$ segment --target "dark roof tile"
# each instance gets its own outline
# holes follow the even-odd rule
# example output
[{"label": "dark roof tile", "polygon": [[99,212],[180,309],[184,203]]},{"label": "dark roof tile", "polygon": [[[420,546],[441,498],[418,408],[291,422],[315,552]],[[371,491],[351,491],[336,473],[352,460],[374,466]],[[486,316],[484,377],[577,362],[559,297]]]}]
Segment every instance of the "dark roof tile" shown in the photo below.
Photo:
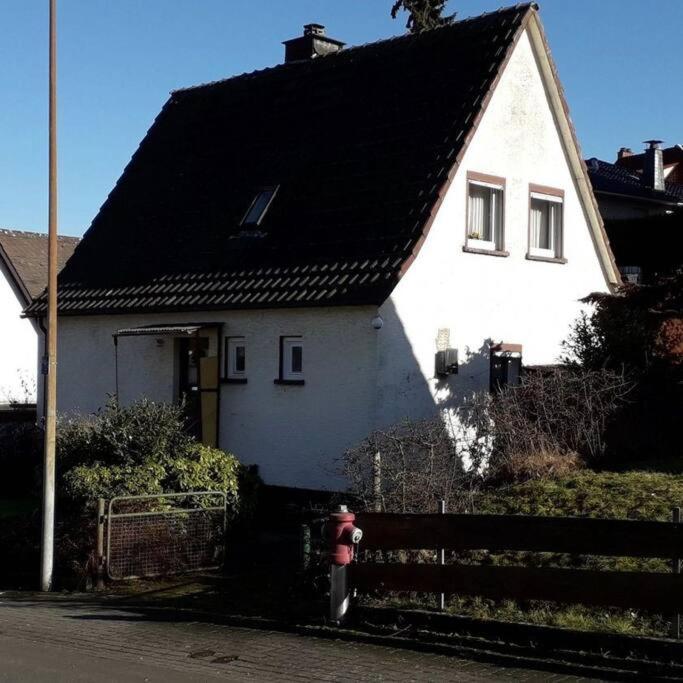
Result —
[{"label": "dark roof tile", "polygon": [[[0,229],[0,257],[12,271],[25,295],[32,299],[40,295],[47,285],[48,245],[48,238],[47,234],[5,229]],[[62,268],[73,252],[79,240],[75,237],[58,236],[58,268]]]},{"label": "dark roof tile", "polygon": [[[526,3],[430,31],[361,46],[316,59],[291,63],[172,93],[60,277],[60,309],[62,313],[142,311],[281,306],[378,304],[386,299],[418,245],[451,168],[458,159],[505,60],[535,6]],[[255,233],[246,233],[239,223],[260,187],[278,185],[278,193]],[[45,309],[43,300],[28,309],[29,314]],[[152,294],[142,299],[135,295],[137,286]],[[319,280],[303,281],[306,273],[317,273]]]}]

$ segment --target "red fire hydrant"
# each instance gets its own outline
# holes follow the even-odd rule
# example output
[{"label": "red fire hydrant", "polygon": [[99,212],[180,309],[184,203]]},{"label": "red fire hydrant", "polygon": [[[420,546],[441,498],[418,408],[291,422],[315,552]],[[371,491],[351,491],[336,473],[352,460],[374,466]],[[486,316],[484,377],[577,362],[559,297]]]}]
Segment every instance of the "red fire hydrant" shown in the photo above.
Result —
[{"label": "red fire hydrant", "polygon": [[353,524],[355,520],[355,514],[348,511],[347,507],[340,505],[337,511],[330,513],[328,524],[328,535],[330,551],[329,559],[332,564],[340,566],[347,565],[353,561],[354,555],[354,545],[360,542],[362,535],[362,531]]},{"label": "red fire hydrant", "polygon": [[362,538],[362,530],[354,525],[355,515],[349,512],[346,506],[340,505],[335,511],[330,514],[327,527],[329,545],[330,575],[330,620],[335,623],[341,623],[348,609],[349,601],[347,573],[347,567],[353,561],[354,553],[354,546],[359,543]]}]

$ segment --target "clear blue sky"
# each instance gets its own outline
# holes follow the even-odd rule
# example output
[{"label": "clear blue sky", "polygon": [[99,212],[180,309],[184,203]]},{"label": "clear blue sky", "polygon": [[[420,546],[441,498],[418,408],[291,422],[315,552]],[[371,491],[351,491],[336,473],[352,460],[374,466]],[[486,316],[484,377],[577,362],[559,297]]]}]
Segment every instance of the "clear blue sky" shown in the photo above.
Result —
[{"label": "clear blue sky", "polygon": [[[298,35],[304,23],[315,21],[325,24],[331,36],[356,44],[403,33],[405,20],[392,21],[388,13],[393,0],[59,0],[60,232],[78,235],[85,231],[172,89],[217,79],[279,63],[283,55],[282,40]],[[683,107],[681,29],[683,22],[683,0],[541,0],[541,14],[565,89],[584,154],[612,160],[620,145],[640,149],[642,140],[657,136],[670,144],[683,142],[681,126]],[[47,152],[47,0],[1,0],[0,13],[0,226],[42,231],[46,230]],[[450,11],[457,11],[461,18],[497,8],[506,0],[450,0]]]}]

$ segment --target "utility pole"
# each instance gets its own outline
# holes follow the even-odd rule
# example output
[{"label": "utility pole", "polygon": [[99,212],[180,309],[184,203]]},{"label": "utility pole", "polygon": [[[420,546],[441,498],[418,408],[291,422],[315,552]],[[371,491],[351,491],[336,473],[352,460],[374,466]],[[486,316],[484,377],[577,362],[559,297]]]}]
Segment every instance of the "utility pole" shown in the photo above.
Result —
[{"label": "utility pole", "polygon": [[48,321],[46,345],[47,363],[46,402],[44,445],[43,508],[41,567],[41,591],[50,591],[52,587],[54,547],[55,492],[56,409],[57,298],[57,138],[56,105],[56,0],[49,0],[49,194],[48,261]]}]

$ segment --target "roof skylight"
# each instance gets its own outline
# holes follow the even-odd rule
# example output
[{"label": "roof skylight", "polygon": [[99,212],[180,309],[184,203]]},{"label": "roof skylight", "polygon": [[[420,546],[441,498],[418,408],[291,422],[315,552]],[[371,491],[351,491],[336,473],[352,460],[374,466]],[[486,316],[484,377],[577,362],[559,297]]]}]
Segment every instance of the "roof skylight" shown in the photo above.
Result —
[{"label": "roof skylight", "polygon": [[241,225],[247,227],[254,227],[259,226],[272,202],[278,190],[278,186],[271,186],[260,189],[250,206],[242,220]]}]

